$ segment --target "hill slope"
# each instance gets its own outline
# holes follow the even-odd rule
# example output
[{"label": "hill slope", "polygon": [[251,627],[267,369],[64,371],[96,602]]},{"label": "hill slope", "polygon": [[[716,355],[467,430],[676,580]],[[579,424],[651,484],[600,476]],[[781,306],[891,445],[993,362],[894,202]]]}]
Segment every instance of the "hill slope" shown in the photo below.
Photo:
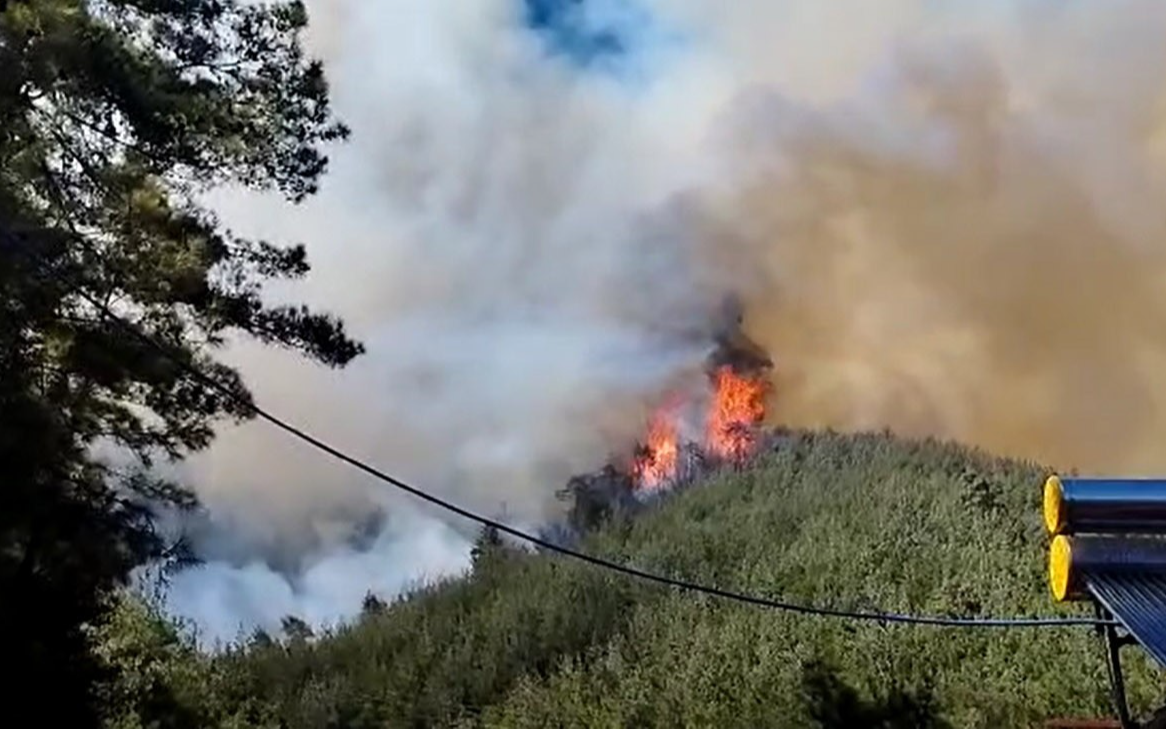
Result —
[{"label": "hill slope", "polygon": [[[139,682],[110,694],[126,727],[134,713],[183,710],[198,725],[321,727],[426,726],[638,726],[799,727],[851,725],[918,726],[937,711],[948,726],[1022,728],[1056,715],[1109,715],[1101,641],[1087,628],[969,629],[880,625],[791,615],[658,588],[557,558],[519,554],[488,544],[478,556],[475,576],[425,588],[388,606],[370,604],[359,622],[316,640],[257,641],[214,660],[178,643],[163,622],[130,608],[109,631],[112,661],[138,667]],[[585,548],[656,572],[749,593],[837,607],[959,615],[1057,615],[1044,584],[1045,541],[1039,518],[1041,469],[934,442],[907,442],[887,436],[798,433],[742,473],[724,473],[674,496],[635,520],[609,525],[589,538]],[[1127,654],[1130,699],[1142,712],[1161,697],[1161,678],[1137,650]],[[905,715],[898,723],[878,716]]]}]

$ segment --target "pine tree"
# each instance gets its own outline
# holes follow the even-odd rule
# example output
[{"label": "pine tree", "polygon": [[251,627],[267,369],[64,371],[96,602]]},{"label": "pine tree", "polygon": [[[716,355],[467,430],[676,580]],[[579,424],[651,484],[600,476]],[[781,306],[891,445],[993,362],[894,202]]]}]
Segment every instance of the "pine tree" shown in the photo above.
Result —
[{"label": "pine tree", "polygon": [[[303,247],[240,238],[198,203],[200,192],[225,183],[281,194],[294,203],[314,194],[328,163],[322,146],[345,138],[348,130],[332,116],[322,65],[304,55],[300,39],[308,17],[301,1],[262,5],[242,0],[13,0],[0,5],[0,623],[7,660],[18,677],[5,686],[18,703],[52,696],[34,709],[39,723],[86,727],[99,721],[93,697],[103,669],[88,647],[87,627],[103,620],[110,597],[136,566],[169,553],[151,525],[150,503],[194,504],[186,488],[145,475],[157,459],[179,459],[210,445],[217,422],[251,417],[250,395],[239,374],[214,358],[229,336],[242,333],[270,345],[287,347],[328,366],[342,367],[363,351],[336,318],[297,306],[270,306],[261,298],[265,281],[303,277],[309,270]],[[113,324],[91,302],[110,308],[163,346],[165,355]],[[121,471],[94,456],[98,444],[133,454],[140,468]],[[174,360],[196,366],[229,390],[230,396],[208,390]]]}]

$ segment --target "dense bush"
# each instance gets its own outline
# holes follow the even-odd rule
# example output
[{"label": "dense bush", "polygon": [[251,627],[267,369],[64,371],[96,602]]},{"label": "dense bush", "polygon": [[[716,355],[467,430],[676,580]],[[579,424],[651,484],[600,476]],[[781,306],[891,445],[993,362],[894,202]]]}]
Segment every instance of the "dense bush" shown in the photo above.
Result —
[{"label": "dense bush", "polygon": [[[209,705],[222,727],[245,716],[294,729],[334,727],[474,726],[963,727],[1026,727],[1058,715],[1110,715],[1101,644],[1088,628],[960,629],[859,623],[781,613],[638,583],[563,559],[519,553],[486,534],[477,546],[474,575],[430,586],[384,605],[369,601],[360,620],[317,639],[287,638],[241,646],[213,660],[186,650],[158,657],[192,667],[164,671],[186,705]],[[748,469],[718,476],[665,500],[634,519],[588,536],[586,549],[659,572],[745,592],[838,607],[960,615],[1045,615],[1071,612],[1052,604],[1044,584],[1045,541],[1039,518],[1041,469],[935,442],[906,442],[882,435],[795,434]],[[1141,712],[1163,698],[1158,673],[1135,651],[1127,653],[1131,700]],[[182,684],[211,686],[202,694]]]}]

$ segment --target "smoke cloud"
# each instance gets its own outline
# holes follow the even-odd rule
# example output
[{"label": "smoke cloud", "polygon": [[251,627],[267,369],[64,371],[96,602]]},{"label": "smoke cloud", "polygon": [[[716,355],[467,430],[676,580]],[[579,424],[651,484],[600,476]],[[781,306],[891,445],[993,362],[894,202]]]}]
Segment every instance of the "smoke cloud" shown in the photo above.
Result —
[{"label": "smoke cloud", "polygon": [[[640,434],[654,398],[701,367],[724,294],[743,297],[747,331],[770,351],[776,365],[772,418],[796,426],[879,428],[952,438],[1063,467],[1125,473],[1164,468],[1166,357],[1166,205],[1166,6],[1151,0],[1100,4],[1012,0],[974,4],[917,0],[809,2],[419,0],[310,2],[313,49],[326,59],[338,111],[354,130],[317,199],[295,209],[269,199],[222,190],[211,202],[239,233],[306,242],[315,269],[307,281],[276,292],[342,314],[370,352],[346,370],[332,373],[242,342],[230,352],[263,404],[410,482],[518,524],[537,525],[558,513],[554,493],[572,473],[593,469]],[[472,530],[423,508],[257,423],[226,430],[213,450],[187,466],[216,523],[202,542],[212,564],[177,578],[170,603],[214,634],[276,621],[285,612],[331,620],[355,609],[367,588],[391,593],[420,575],[464,569]]]},{"label": "smoke cloud", "polygon": [[890,427],[905,434],[949,437],[1064,468],[1138,474],[1166,467],[1166,412],[1162,408],[1166,263],[1163,158],[1166,6],[1132,2],[1111,6],[1072,4],[1029,15],[1017,12],[971,20],[958,32],[915,31],[887,47],[847,93],[810,105],[767,87],[745,95],[729,114],[726,165],[734,183],[716,199],[711,253],[726,270],[759,271],[747,303],[753,333],[779,359],[776,416],[791,424],[848,428]]}]

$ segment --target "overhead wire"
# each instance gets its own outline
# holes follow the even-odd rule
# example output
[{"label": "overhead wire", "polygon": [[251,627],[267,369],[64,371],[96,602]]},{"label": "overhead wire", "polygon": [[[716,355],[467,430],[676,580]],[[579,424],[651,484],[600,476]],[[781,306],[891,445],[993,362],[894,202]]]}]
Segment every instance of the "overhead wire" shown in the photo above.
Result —
[{"label": "overhead wire", "polygon": [[[71,291],[95,309],[105,318],[145,345],[157,351],[192,377],[278,429],[357,470],[448,512],[554,553],[647,582],[736,602],[797,614],[893,624],[929,625],[941,627],[998,628],[1089,626],[1114,625],[1117,621],[1080,617],[1029,617],[983,618],[934,616],[892,612],[851,610],[815,606],[751,595],[658,574],[616,562],[559,544],[474,512],[410,484],[349,454],[252,402],[245,401],[233,391],[114,312],[106,305],[80,287],[61,282]],[[15,234],[5,228],[0,228],[0,234],[12,249],[24,253]]]}]

